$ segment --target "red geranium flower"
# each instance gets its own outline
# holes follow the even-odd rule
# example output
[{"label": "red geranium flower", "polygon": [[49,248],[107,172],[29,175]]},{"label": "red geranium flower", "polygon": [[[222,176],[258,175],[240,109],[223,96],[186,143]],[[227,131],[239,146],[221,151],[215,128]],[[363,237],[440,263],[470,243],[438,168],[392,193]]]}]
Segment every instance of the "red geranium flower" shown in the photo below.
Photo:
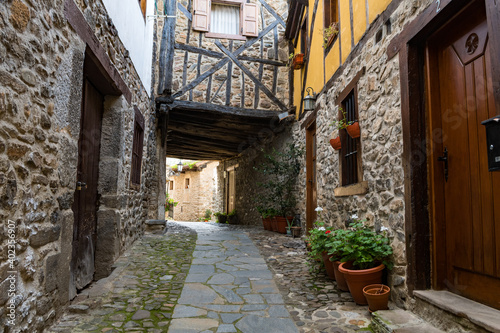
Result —
[{"label": "red geranium flower", "polygon": [[330,232],[332,231],[328,230],[324,232],[326,233],[324,234],[327,234],[332,233]]}]

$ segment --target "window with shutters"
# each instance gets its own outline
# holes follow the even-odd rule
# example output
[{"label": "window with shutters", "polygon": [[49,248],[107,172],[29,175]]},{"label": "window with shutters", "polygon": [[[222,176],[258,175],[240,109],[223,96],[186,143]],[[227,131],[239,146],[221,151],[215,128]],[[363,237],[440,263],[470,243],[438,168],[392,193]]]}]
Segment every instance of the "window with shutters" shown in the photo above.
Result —
[{"label": "window with shutters", "polygon": [[338,0],[324,0],[324,32],[325,44],[325,48],[329,46],[338,34],[338,20],[339,22],[338,13]]},{"label": "window with shutters", "polygon": [[169,190],[174,190],[174,181],[170,181],[169,188]]},{"label": "window with shutters", "polygon": [[193,5],[193,30],[206,32],[206,37],[211,38],[233,39],[244,40],[248,37],[254,37],[258,36],[258,6],[254,3],[247,3],[243,0],[194,0]]},{"label": "window with shutters", "polygon": [[134,133],[133,136],[132,159],[131,166],[131,184],[135,187],[140,185],[141,179],[141,170],[143,149],[144,131],[144,118],[138,109],[135,107]]}]

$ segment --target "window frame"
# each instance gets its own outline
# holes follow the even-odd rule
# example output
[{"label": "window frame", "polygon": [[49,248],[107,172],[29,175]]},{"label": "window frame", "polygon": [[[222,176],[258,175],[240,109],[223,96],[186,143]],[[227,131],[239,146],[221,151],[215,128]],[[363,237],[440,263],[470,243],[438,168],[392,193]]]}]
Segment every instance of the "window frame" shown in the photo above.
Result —
[{"label": "window frame", "polygon": [[132,152],[131,161],[130,180],[130,184],[132,188],[138,189],[141,184],[141,180],[142,172],[141,174],[142,164],[144,136],[144,128],[145,126],[144,117],[136,106],[134,106],[134,126],[133,137]]},{"label": "window frame", "polygon": [[185,178],[185,189],[189,189],[190,187],[190,178]]},{"label": "window frame", "polygon": [[171,180],[169,185],[169,189],[170,191],[174,190],[174,182],[175,181]]},{"label": "window frame", "polygon": [[[341,185],[338,188],[334,189],[334,195],[337,197],[356,195],[362,195],[368,193],[368,182],[363,180],[362,150],[361,138],[357,138],[357,149],[357,170],[358,178],[356,183],[348,185],[343,183],[342,174],[343,176],[342,149],[339,152],[339,180]],[[348,97],[351,92],[354,93],[356,113],[356,118],[359,119],[358,90],[358,83],[360,79],[365,73],[365,67],[363,67],[355,76],[339,95],[336,99],[335,104],[341,106],[344,100]],[[339,131],[339,135],[342,135],[341,131],[348,136],[347,131],[344,129]],[[341,114],[339,109],[338,120]]]},{"label": "window frame", "polygon": [[240,34],[225,34],[212,32],[210,31],[211,25],[209,20],[209,31],[205,33],[205,37],[210,38],[226,39],[241,40],[246,40],[246,36],[242,35],[243,29],[243,19],[244,21],[243,12],[243,8],[245,1],[243,0],[210,0],[210,19],[212,14],[212,4],[226,5],[231,6],[239,6],[239,14],[240,18],[239,23],[239,30]]},{"label": "window frame", "polygon": [[300,33],[300,53],[304,53],[304,59],[308,56],[309,52],[308,47],[308,42],[309,38],[308,33],[308,15],[305,15],[302,23],[301,24],[299,29]]},{"label": "window frame", "polygon": [[[338,0],[323,0],[324,12],[324,17],[323,28],[325,29],[329,27],[334,23],[336,23],[338,29],[340,28],[339,24],[340,20],[339,15],[339,4]],[[328,40],[324,48],[327,53],[330,46],[333,42],[338,36],[339,32],[331,35]],[[335,17],[332,21],[332,8],[336,9],[335,10]],[[334,4],[332,7],[332,3]]]},{"label": "window frame", "polygon": [[[360,162],[359,158],[360,154],[360,138],[352,139],[345,128],[339,131],[340,138],[341,136],[342,147],[340,151],[340,168],[341,186],[348,186],[356,184],[362,181],[362,171],[360,174],[359,166]],[[344,116],[340,110],[340,106],[346,114],[346,122],[354,121],[358,121],[359,117],[358,112],[357,87],[356,85],[340,103],[338,115],[338,119],[340,119]],[[351,157],[355,154],[355,158]],[[351,103],[354,105],[347,105]],[[348,167],[350,163],[352,166]]]}]

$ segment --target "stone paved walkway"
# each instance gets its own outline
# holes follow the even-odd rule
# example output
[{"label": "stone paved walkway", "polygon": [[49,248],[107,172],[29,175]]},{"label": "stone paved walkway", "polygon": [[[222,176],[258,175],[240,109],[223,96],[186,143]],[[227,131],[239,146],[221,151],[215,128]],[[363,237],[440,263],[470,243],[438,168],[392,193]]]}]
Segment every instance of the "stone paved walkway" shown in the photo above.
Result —
[{"label": "stone paved walkway", "polygon": [[147,236],[138,242],[118,260],[116,269],[110,277],[99,281],[79,295],[63,317],[46,332],[197,332],[293,333],[319,332],[357,332],[368,331],[370,316],[367,307],[354,305],[349,293],[337,291],[335,282],[328,280],[323,272],[311,271],[307,264],[304,244],[301,239],[294,239],[264,230],[260,227],[220,225],[212,223],[169,223],[169,234],[162,236]]}]

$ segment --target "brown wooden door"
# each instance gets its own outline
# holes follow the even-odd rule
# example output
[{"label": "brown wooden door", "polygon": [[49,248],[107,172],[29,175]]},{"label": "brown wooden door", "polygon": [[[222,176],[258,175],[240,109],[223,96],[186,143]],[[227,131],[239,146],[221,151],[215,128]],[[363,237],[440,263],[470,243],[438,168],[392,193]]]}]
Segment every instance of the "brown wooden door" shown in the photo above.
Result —
[{"label": "brown wooden door", "polygon": [[489,172],[487,166],[486,133],[480,122],[496,115],[493,97],[486,19],[483,6],[479,3],[446,26],[429,40],[427,63],[430,93],[431,145],[431,182],[435,244],[434,266],[436,274],[434,282],[438,288],[443,288],[500,309],[500,173]]},{"label": "brown wooden door", "polygon": [[228,171],[228,197],[227,212],[228,214],[234,210],[235,208],[235,194],[236,190],[235,177],[235,170],[230,170],[232,171]]},{"label": "brown wooden door", "polygon": [[82,106],[81,127],[79,141],[77,181],[84,183],[80,189],[75,191],[74,201],[75,225],[74,223],[73,242],[72,271],[75,285],[77,289],[82,289],[93,280],[94,270],[94,258],[96,239],[96,230],[98,202],[97,197],[97,188],[99,165],[100,145],[103,105],[103,97],[99,91],[85,78],[84,83]]},{"label": "brown wooden door", "polygon": [[306,131],[306,174],[307,178],[306,219],[306,228],[308,232],[313,226],[314,221],[316,220],[317,214],[315,210],[317,206],[317,191],[316,180],[317,176],[316,155],[316,147],[317,143],[316,130],[316,123],[314,123],[308,127]]}]

